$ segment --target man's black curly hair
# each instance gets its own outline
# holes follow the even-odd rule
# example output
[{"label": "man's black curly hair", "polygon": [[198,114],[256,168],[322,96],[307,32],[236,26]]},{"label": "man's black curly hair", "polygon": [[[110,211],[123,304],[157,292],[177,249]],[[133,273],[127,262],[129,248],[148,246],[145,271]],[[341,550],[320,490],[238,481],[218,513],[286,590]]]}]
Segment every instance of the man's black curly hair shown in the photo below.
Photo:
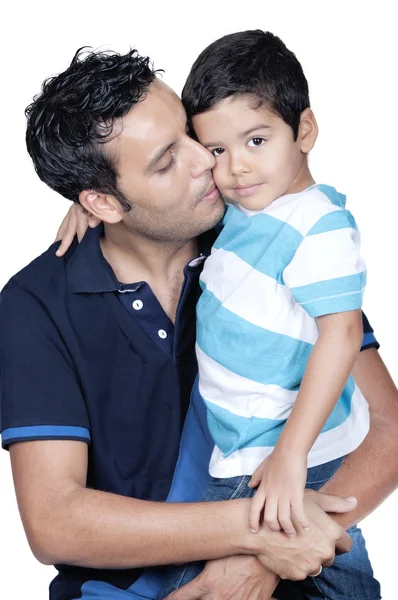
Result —
[{"label": "man's black curly hair", "polygon": [[49,78],[43,83],[41,92],[26,109],[27,123],[26,140],[27,148],[40,179],[56,191],[73,202],[78,202],[80,191],[90,189],[115,195],[126,211],[130,210],[130,204],[118,188],[116,161],[105,153],[103,144],[111,138],[115,120],[125,116],[131,108],[144,98],[149,86],[155,78],[158,71],[154,70],[148,57],[143,57],[134,49],[123,55],[109,51],[89,51],[82,47],[76,53],[68,69],[56,76]]},{"label": "man's black curly hair", "polygon": [[192,67],[182,92],[182,99],[189,119],[210,109],[222,100],[232,96],[253,96],[259,106],[263,104],[283,119],[293,130],[294,139],[297,139],[301,112],[310,106],[308,84],[301,65],[293,52],[288,49],[281,39],[271,33],[260,30],[250,30],[226,35],[209,45],[198,57]]}]

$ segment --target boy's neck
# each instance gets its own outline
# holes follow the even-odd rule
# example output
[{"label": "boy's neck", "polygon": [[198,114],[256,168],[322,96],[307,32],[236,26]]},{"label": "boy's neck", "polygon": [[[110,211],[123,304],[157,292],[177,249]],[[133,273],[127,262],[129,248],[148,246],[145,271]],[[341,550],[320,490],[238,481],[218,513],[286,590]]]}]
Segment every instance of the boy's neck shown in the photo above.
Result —
[{"label": "boy's neck", "polygon": [[290,194],[299,193],[310,187],[316,183],[309,169],[307,157],[305,159],[297,174],[292,183],[289,187],[285,194]]}]

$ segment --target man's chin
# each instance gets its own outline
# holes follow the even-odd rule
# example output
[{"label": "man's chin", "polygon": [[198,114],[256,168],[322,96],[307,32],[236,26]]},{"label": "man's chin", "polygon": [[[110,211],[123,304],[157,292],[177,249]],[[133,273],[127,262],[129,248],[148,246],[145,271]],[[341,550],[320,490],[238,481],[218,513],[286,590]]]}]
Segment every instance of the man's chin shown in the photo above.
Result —
[{"label": "man's chin", "polygon": [[206,216],[202,216],[198,218],[198,231],[197,236],[204,232],[210,230],[216,226],[220,222],[223,217],[225,213],[226,207],[223,199],[221,194],[215,203],[210,206],[207,206],[208,212]]}]

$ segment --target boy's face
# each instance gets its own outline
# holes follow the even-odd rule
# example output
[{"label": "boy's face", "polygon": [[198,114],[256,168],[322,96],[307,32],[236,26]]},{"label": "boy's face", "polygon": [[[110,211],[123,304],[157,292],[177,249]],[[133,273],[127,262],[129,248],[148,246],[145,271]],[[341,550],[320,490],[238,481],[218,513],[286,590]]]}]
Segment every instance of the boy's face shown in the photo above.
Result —
[{"label": "boy's face", "polygon": [[316,138],[316,123],[310,108],[303,112],[298,138],[295,142],[292,129],[276,114],[264,106],[258,107],[258,101],[249,96],[232,96],[221,101],[209,110],[192,118],[193,126],[201,144],[211,151],[216,158],[216,164],[213,169],[215,183],[225,198],[250,210],[262,210],[282,195],[301,191],[314,183],[308,169],[306,153],[311,149]]}]

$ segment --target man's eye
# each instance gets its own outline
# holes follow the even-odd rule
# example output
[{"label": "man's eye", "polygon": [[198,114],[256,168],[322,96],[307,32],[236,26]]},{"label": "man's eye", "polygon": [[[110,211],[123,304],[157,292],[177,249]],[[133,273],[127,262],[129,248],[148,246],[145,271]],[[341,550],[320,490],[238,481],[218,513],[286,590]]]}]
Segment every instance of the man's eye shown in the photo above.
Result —
[{"label": "man's eye", "polygon": [[217,157],[221,155],[225,150],[224,148],[216,148],[211,151],[214,156]]},{"label": "man's eye", "polygon": [[255,137],[255,138],[250,139],[248,143],[249,146],[256,147],[261,146],[266,140],[263,138],[259,137]]},{"label": "man's eye", "polygon": [[158,174],[163,174],[170,170],[173,165],[174,165],[175,161],[175,155],[173,154],[172,153],[170,162],[163,168],[157,171]]}]

